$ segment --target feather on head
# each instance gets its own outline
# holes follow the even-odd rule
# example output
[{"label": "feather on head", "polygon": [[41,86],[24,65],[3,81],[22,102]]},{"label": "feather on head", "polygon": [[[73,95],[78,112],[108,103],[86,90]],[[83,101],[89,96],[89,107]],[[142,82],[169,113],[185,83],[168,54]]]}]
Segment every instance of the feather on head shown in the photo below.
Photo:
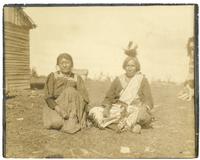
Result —
[{"label": "feather on head", "polygon": [[134,42],[130,41],[129,42],[127,49],[124,49],[124,53],[128,56],[132,57],[136,57],[137,53],[137,49],[138,47],[136,44],[133,48],[132,45],[133,47],[133,43]]}]

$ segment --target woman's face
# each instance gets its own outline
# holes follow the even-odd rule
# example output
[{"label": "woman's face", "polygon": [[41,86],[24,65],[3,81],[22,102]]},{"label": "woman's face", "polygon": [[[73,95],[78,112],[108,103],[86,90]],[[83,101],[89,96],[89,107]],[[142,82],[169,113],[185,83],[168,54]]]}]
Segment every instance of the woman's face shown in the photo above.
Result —
[{"label": "woman's face", "polygon": [[130,60],[127,64],[125,68],[126,73],[127,77],[133,77],[135,75],[137,67],[136,68],[136,64],[134,60]]},{"label": "woman's face", "polygon": [[72,62],[69,60],[65,58],[62,58],[59,62],[58,67],[59,65],[60,70],[62,73],[66,73],[70,71],[71,71],[72,67]]}]

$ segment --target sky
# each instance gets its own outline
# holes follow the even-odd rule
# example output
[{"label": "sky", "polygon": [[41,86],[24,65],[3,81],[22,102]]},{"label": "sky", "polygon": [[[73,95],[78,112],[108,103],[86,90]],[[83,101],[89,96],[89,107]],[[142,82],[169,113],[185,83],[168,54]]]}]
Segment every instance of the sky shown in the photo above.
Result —
[{"label": "sky", "polygon": [[24,10],[31,18],[38,27],[30,31],[30,59],[31,67],[35,68],[39,75],[47,75],[51,72],[56,70],[56,59],[59,54],[66,52],[72,55],[74,62],[74,68],[79,69],[88,69],[89,73],[88,77],[95,78],[101,73],[114,77],[123,73],[122,64],[126,57],[123,51],[127,46],[129,41],[133,41],[133,43],[138,45],[138,56],[141,66],[141,72],[150,80],[169,80],[177,82],[183,82],[187,76],[188,68],[188,60],[186,46],[188,38],[193,36],[194,20],[194,10],[193,6],[145,6],[97,7],[25,7]]}]

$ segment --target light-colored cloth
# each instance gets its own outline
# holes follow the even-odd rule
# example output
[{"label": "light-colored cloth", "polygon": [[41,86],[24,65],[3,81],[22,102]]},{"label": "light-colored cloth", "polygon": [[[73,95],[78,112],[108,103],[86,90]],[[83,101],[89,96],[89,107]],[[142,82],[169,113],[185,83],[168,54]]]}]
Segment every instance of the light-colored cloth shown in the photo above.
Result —
[{"label": "light-colored cloth", "polygon": [[124,124],[128,126],[128,128],[130,128],[136,124],[138,116],[139,110],[138,106],[135,106],[131,105],[127,107],[127,113],[131,114],[128,116],[127,116],[126,120],[126,124]]},{"label": "light-colored cloth", "polygon": [[121,115],[121,113],[124,109],[119,105],[113,105],[110,111],[109,117],[105,118],[103,115],[104,108],[101,106],[97,107],[93,107],[90,111],[89,113],[89,117],[93,119],[95,124],[100,128],[104,128],[111,124],[116,122],[120,119]]},{"label": "light-colored cloth", "polygon": [[[143,126],[144,126],[150,123],[152,119],[152,116],[148,111],[147,107],[144,105],[139,106],[135,106],[131,105],[127,107],[127,110],[124,110],[126,109],[116,105],[113,105],[111,108],[110,112],[109,117],[105,118],[103,115],[104,108],[100,106],[98,107],[94,107],[90,110],[89,115],[89,116],[93,121],[94,125],[100,128],[105,128],[111,124],[117,124],[118,128],[123,130],[125,128],[131,129],[132,127],[138,123],[139,124]],[[125,112],[125,116],[124,114]]]},{"label": "light-colored cloth", "polygon": [[183,87],[183,91],[182,89],[178,95],[178,98],[182,100],[191,101],[194,96],[194,88],[192,87],[188,84],[186,84],[184,88]]},{"label": "light-colored cloth", "polygon": [[126,103],[128,105],[130,105],[134,100],[135,99],[136,99],[141,83],[143,78],[143,76],[139,71],[130,81],[126,87],[126,88],[121,91],[121,94],[119,100]]}]

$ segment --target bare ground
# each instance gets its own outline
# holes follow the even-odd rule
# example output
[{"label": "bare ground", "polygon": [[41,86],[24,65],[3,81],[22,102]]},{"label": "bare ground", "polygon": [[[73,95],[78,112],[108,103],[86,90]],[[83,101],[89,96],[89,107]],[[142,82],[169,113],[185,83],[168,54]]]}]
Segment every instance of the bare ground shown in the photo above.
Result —
[{"label": "bare ground", "polygon": [[[166,84],[155,83],[151,85],[155,103],[155,107],[152,111],[156,119],[153,129],[143,129],[141,134],[135,134],[127,132],[119,134],[109,129],[101,130],[94,128],[90,128],[83,130],[75,135],[71,135],[54,130],[47,130],[43,128],[42,119],[42,107],[46,105],[43,99],[43,90],[26,90],[20,93],[14,98],[7,99],[5,107],[6,107],[6,124],[5,151],[4,155],[7,157],[55,157],[78,158],[190,158],[195,157],[195,139],[194,116],[194,107],[193,102],[185,102],[176,98],[177,93],[182,88],[173,84]],[[109,84],[104,82],[88,81],[87,85],[91,101],[91,106],[99,104],[103,98]],[[130,149],[130,153],[121,153],[120,151],[121,147],[127,147]]]}]

